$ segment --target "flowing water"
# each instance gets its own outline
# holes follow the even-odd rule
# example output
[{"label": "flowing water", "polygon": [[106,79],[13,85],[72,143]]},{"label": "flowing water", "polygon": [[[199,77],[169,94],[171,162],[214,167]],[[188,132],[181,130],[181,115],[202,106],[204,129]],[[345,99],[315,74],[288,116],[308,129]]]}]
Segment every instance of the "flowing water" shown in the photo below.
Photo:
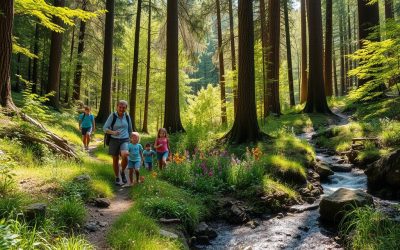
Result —
[{"label": "flowing water", "polygon": [[[313,204],[301,205],[294,206],[291,210],[295,213],[288,213],[282,218],[275,217],[258,221],[260,225],[254,229],[244,226],[233,226],[222,222],[210,223],[210,226],[214,228],[218,233],[218,237],[210,243],[211,245],[200,247],[206,249],[274,249],[344,249],[335,241],[336,231],[321,224],[320,225],[318,206],[320,199]],[[328,195],[340,188],[357,189],[367,190],[367,179],[362,170],[354,169],[351,172],[343,173],[336,172],[328,181],[322,184],[324,191],[324,195]],[[317,159],[328,164],[337,164],[340,159],[338,156],[330,156],[324,153],[324,150],[316,148],[317,154]],[[311,143],[313,132],[300,135],[299,137],[307,140]]]}]

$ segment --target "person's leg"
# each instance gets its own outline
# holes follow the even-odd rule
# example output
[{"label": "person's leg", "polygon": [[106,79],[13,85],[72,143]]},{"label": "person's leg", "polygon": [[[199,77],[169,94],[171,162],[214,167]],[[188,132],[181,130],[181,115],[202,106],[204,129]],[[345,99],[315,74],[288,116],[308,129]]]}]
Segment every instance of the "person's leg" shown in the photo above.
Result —
[{"label": "person's leg", "polygon": [[129,168],[129,176],[130,184],[133,184],[133,173],[134,169],[133,168]]},{"label": "person's leg", "polygon": [[136,183],[139,183],[139,176],[140,174],[139,169],[135,169],[136,181]]},{"label": "person's leg", "polygon": [[122,159],[121,162],[121,177],[124,183],[128,182],[127,181],[125,175],[125,169],[127,168],[128,164],[128,155],[129,157],[128,144],[129,146],[128,142],[122,142],[119,149],[120,149],[120,154]]},{"label": "person's leg", "polygon": [[117,154],[116,156],[112,156],[113,160],[113,167],[114,173],[116,178],[119,178],[119,157]]}]

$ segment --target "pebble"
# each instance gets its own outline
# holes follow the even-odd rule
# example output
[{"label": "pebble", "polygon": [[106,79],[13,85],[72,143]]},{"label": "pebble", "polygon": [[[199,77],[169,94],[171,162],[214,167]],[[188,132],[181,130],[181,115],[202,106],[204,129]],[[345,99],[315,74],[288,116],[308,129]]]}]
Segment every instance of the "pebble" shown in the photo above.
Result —
[{"label": "pebble", "polygon": [[278,213],[277,217],[278,219],[282,219],[284,217],[283,213]]}]

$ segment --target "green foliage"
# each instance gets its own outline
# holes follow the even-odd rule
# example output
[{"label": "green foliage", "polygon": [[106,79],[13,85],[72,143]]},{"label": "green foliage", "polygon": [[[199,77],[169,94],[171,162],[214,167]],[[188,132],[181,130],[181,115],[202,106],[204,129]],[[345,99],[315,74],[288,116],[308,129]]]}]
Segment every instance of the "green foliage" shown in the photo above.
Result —
[{"label": "green foliage", "polygon": [[20,240],[19,238],[18,240],[19,235],[12,232],[9,225],[6,225],[6,223],[4,219],[3,219],[1,220],[0,221],[0,248],[3,249],[9,249],[17,245]]},{"label": "green foliage", "polygon": [[74,19],[78,18],[86,21],[97,16],[98,14],[85,11],[78,9],[72,9],[64,7],[56,7],[49,4],[44,0],[15,0],[15,15],[26,15],[33,16],[39,19],[41,24],[47,28],[56,32],[63,32],[64,28],[54,23],[52,19],[53,17],[57,17],[61,19],[63,23],[69,26],[74,25]]},{"label": "green foliage", "polygon": [[[398,76],[400,61],[398,55],[400,51],[400,40],[397,34],[400,32],[400,22],[392,20],[388,20],[385,25],[386,40],[374,42],[367,40],[363,42],[363,47],[349,56],[352,60],[359,61],[359,66],[349,72],[349,76],[356,76],[360,79],[364,79],[368,82],[351,93],[348,98],[353,102],[365,102],[373,100],[377,97],[381,96],[383,90],[382,85],[395,80],[394,84],[398,84]],[[379,34],[375,34],[375,36],[379,36]]]},{"label": "green foliage", "polygon": [[[14,175],[11,170],[11,167],[7,164],[6,166],[2,161],[0,164],[0,197],[2,197],[6,195],[12,191],[14,187],[14,178],[13,180]],[[2,157],[0,154],[0,160],[6,159],[4,158],[6,157]]]},{"label": "green foliage", "polygon": [[62,198],[58,200],[53,208],[53,217],[57,225],[68,230],[79,227],[85,222],[86,212],[85,207],[82,201],[76,198],[66,197],[67,198]]},{"label": "green foliage", "polygon": [[358,208],[346,215],[343,220],[340,227],[341,229],[341,234],[346,237],[350,236],[347,243],[349,248],[354,249],[379,249],[383,250],[390,249],[398,249],[399,246],[400,228],[399,224],[391,220],[385,215],[371,207],[364,208]]},{"label": "green foliage", "polygon": [[186,228],[193,230],[195,226],[199,223],[199,211],[197,211],[195,207],[187,205],[184,201],[180,200],[175,200],[168,198],[156,197],[158,198],[149,198],[144,201],[141,206],[143,211],[150,216],[154,218],[178,218],[182,221]]},{"label": "green foliage", "polygon": [[265,157],[264,161],[269,170],[277,176],[278,176],[284,181],[294,183],[305,183],[307,175],[306,174],[306,168],[302,166],[299,162],[289,159],[282,155],[272,155]]},{"label": "green foliage", "polygon": [[66,182],[62,184],[63,194],[66,197],[74,198],[86,201],[87,200],[93,196],[93,194],[89,183],[83,182],[77,182],[73,181],[71,182]]},{"label": "green foliage", "polygon": [[155,220],[149,217],[134,205],[128,212],[120,216],[107,235],[107,240],[112,247],[116,249],[181,249],[181,245],[179,242],[169,239],[161,237],[159,234],[160,229]]},{"label": "green foliage", "polygon": [[[32,117],[33,118],[44,121],[48,121],[51,117],[51,113],[49,111],[49,107],[44,104],[49,100],[49,97],[53,96],[54,92],[48,93],[50,94],[40,95],[32,92],[31,84],[29,82],[25,81],[25,82],[27,86],[22,92],[23,96],[23,105],[21,110],[26,114]],[[23,80],[21,76],[19,80]]]},{"label": "green foliage", "polygon": [[11,216],[12,215],[18,214],[21,210],[23,202],[22,196],[18,194],[13,194],[15,195],[9,195],[1,198],[0,201],[0,219],[3,218],[7,218]]},{"label": "green foliage", "polygon": [[63,237],[57,240],[53,247],[52,246],[53,249],[78,250],[92,250],[96,248],[90,244],[83,236],[73,236],[71,237]]},{"label": "green foliage", "polygon": [[392,146],[400,145],[400,122],[395,120],[391,120],[387,118],[380,119],[380,120],[382,131],[380,137],[384,145],[389,147]]}]

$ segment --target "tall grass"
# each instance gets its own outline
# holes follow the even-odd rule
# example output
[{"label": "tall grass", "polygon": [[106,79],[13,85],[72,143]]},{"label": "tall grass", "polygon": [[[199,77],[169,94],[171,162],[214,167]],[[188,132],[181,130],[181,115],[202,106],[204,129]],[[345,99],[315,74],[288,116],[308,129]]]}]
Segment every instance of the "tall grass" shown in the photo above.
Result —
[{"label": "tall grass", "polygon": [[364,208],[358,208],[349,213],[344,217],[340,227],[342,235],[348,239],[347,244],[349,248],[362,250],[367,249],[375,249],[379,250],[400,249],[400,225],[394,221],[390,220],[387,216],[371,207],[366,207]]}]

